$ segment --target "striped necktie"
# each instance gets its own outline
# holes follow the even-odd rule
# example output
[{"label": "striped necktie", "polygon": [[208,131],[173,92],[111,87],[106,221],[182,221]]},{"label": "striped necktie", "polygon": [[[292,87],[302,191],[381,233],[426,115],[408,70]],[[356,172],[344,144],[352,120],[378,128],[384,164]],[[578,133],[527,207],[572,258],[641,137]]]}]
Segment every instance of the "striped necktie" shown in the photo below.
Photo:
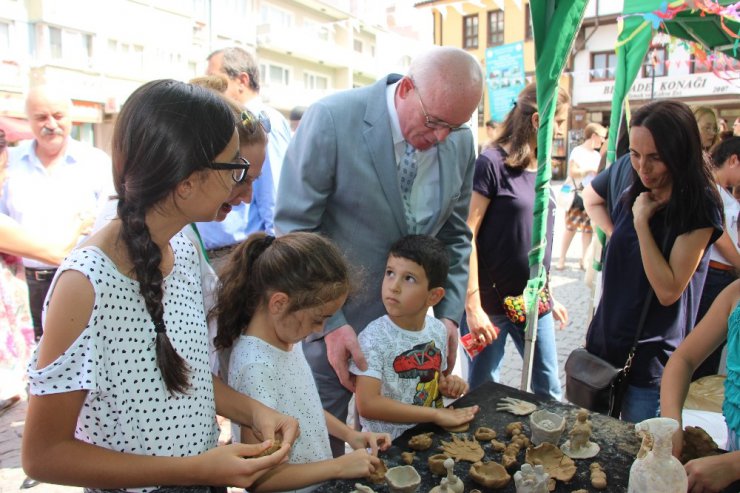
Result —
[{"label": "striped necktie", "polygon": [[414,181],[417,173],[416,150],[411,144],[407,142],[403,156],[398,170],[400,187],[404,205],[406,221],[410,232],[414,230],[415,221],[412,213],[411,200],[411,193]]}]

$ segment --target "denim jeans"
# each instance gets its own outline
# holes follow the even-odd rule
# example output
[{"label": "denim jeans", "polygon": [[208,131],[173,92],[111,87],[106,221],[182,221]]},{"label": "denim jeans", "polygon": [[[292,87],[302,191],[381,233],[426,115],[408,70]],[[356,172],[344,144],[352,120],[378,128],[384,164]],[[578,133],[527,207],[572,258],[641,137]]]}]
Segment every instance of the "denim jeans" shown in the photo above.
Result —
[{"label": "denim jeans", "polygon": [[636,387],[629,384],[623,398],[621,413],[622,420],[634,423],[638,423],[646,419],[660,416],[660,390],[659,386],[651,387]]},{"label": "denim jeans", "polygon": [[[559,370],[554,328],[553,314],[549,313],[539,318],[537,329],[537,336],[532,364],[532,375],[531,384],[533,392],[540,397],[549,398],[560,401],[562,397],[562,392],[559,377]],[[489,315],[493,324],[501,330],[497,339],[473,359],[470,364],[468,379],[471,389],[489,381],[499,382],[500,365],[504,357],[507,336],[511,337],[520,355],[523,356],[524,348],[524,329],[522,325],[512,323],[505,315]],[[469,333],[465,316],[461,324],[461,334]]]}]

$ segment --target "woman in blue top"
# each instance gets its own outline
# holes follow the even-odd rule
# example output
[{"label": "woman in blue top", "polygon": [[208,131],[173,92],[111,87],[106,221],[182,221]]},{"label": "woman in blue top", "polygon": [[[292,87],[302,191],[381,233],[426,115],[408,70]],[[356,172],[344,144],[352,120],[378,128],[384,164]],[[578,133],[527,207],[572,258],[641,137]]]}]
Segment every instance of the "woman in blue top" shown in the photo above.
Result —
[{"label": "woman in blue top", "polygon": [[[644,105],[634,113],[630,126],[630,153],[633,170],[633,185],[620,196],[614,211],[614,228],[606,254],[601,302],[588,329],[586,344],[588,351],[618,366],[623,366],[634,340],[641,311],[649,289],[654,292],[633,361],[621,411],[621,419],[636,422],[658,415],[660,383],[666,361],[693,326],[708,262],[707,249],[722,233],[721,205],[708,163],[702,151],[698,127],[690,109],[681,102],[663,100]],[[606,204],[603,200],[590,203],[587,209],[592,217],[604,217]]]},{"label": "woman in blue top", "polygon": [[[719,491],[740,478],[740,377],[740,291],[740,280],[736,280],[720,293],[705,316],[670,358],[666,366],[661,387],[661,415],[682,422],[682,408],[687,395],[692,374],[707,357],[726,340],[727,344],[727,376],[725,380],[723,411],[728,430],[728,439],[726,447],[730,453],[696,459],[689,462],[685,466],[689,479],[689,492]],[[682,426],[674,436],[674,455],[680,458],[683,439]]]}]

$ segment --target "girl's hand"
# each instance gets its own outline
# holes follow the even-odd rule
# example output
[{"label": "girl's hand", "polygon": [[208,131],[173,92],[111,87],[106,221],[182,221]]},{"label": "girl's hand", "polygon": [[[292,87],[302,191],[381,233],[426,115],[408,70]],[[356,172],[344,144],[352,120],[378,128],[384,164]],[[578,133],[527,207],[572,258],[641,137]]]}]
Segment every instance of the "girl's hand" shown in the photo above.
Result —
[{"label": "girl's hand", "polygon": [[359,449],[335,459],[338,463],[340,475],[337,477],[341,479],[359,478],[366,477],[370,475],[380,463],[380,459],[375,456],[370,454],[364,449]]},{"label": "girl's hand", "polygon": [[468,384],[461,378],[455,375],[444,376],[443,374],[440,374],[439,383],[439,389],[443,396],[450,398],[458,398],[468,391]]},{"label": "girl's hand", "polygon": [[646,225],[655,212],[662,208],[665,204],[656,200],[650,191],[640,193],[636,199],[632,207],[633,221],[636,226],[639,223]]},{"label": "girl's hand", "polygon": [[452,407],[436,409],[434,423],[445,428],[455,427],[471,421],[479,410],[479,405],[457,409]]},{"label": "girl's hand", "polygon": [[721,491],[739,477],[735,461],[737,461],[737,452],[732,453],[712,456],[691,460],[684,466],[688,477],[688,492],[693,493],[712,493]]},{"label": "girl's hand", "polygon": [[264,405],[254,402],[257,406],[253,412],[252,419],[252,431],[258,439],[265,440],[276,438],[281,438],[283,445],[293,443],[299,434],[299,425],[296,419],[278,412]]},{"label": "girl's hand", "polygon": [[390,446],[392,441],[391,436],[387,433],[361,432],[353,430],[348,439],[347,442],[353,450],[367,449],[371,448],[371,455],[377,456],[378,450],[383,451],[387,450]]},{"label": "girl's hand", "polygon": [[207,484],[217,486],[234,486],[242,488],[248,488],[263,474],[268,470],[287,460],[290,449],[290,444],[284,442],[281,447],[274,453],[264,457],[253,458],[272,446],[272,441],[268,440],[259,444],[236,444],[219,446],[195,457],[197,464],[193,470],[200,472],[199,477],[203,479],[196,484]]}]

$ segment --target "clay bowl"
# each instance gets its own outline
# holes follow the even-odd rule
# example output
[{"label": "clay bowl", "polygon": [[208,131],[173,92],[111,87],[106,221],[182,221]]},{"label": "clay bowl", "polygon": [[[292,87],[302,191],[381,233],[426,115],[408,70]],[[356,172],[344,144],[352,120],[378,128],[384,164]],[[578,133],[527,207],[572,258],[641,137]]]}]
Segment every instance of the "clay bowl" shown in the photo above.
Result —
[{"label": "clay bowl", "polygon": [[566,422],[564,417],[554,413],[544,410],[534,412],[530,416],[531,440],[535,446],[547,442],[557,445],[561,435],[564,430]]},{"label": "clay bowl", "polygon": [[430,471],[434,474],[439,476],[443,476],[447,474],[446,468],[444,466],[444,461],[449,457],[444,454],[436,454],[432,455],[428,458],[428,466]]},{"label": "clay bowl", "polygon": [[391,493],[415,493],[417,490],[421,482],[421,478],[415,468],[409,465],[404,465],[391,468],[385,474],[385,478]]},{"label": "clay bowl", "polygon": [[488,462],[476,462],[470,467],[469,476],[476,482],[484,487],[494,489],[503,487],[508,484],[511,479],[511,477],[506,470],[501,464],[492,461]]}]

